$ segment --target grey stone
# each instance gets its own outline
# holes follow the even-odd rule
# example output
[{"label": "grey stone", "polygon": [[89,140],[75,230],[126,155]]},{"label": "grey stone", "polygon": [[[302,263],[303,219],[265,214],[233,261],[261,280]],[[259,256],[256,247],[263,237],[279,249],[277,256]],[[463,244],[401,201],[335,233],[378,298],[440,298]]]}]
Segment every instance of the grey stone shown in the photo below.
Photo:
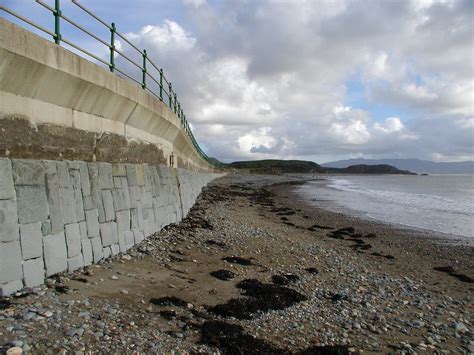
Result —
[{"label": "grey stone", "polygon": [[64,224],[77,223],[76,208],[76,203],[74,195],[74,190],[71,188],[60,188],[60,193],[63,210],[63,214]]},{"label": "grey stone", "polygon": [[139,230],[138,214],[138,210],[136,208],[132,208],[130,211],[131,219],[131,223],[130,227],[133,231],[135,229]]},{"label": "grey stone", "polygon": [[69,224],[65,225],[65,232],[66,238],[67,252],[68,258],[72,258],[75,257],[81,253],[81,237],[79,227],[80,226],[76,223],[72,223],[74,224]]},{"label": "grey stone", "polygon": [[125,232],[125,240],[126,248],[127,250],[131,248],[135,243],[135,239],[133,231],[130,230]]},{"label": "grey stone", "polygon": [[97,208],[92,210],[85,211],[88,234],[89,238],[98,237],[100,236],[99,227],[99,221],[98,219],[99,217]]},{"label": "grey stone", "polygon": [[6,296],[10,295],[23,288],[23,284],[21,280],[16,280],[4,284],[0,284],[0,296]]},{"label": "grey stone", "polygon": [[125,210],[123,211],[119,211],[116,213],[117,227],[118,240],[119,246],[121,251],[124,252],[127,250],[126,245],[126,240],[125,235],[126,231],[130,230],[130,212],[129,210]]},{"label": "grey stone", "polygon": [[88,171],[87,164],[83,162],[79,162],[79,168],[81,185],[82,195],[85,196],[90,196],[91,194],[91,190]]},{"label": "grey stone", "polygon": [[105,220],[107,221],[111,221],[115,219],[115,215],[114,202],[112,195],[112,192],[109,190],[102,190],[102,198],[104,207],[105,215]]},{"label": "grey stone", "polygon": [[90,239],[83,239],[81,240],[82,248],[82,253],[84,260],[84,265],[87,266],[92,264],[93,260],[93,255],[91,241]]},{"label": "grey stone", "polygon": [[134,235],[135,244],[139,244],[141,242],[145,239],[144,234],[138,230],[135,230],[133,231]]},{"label": "grey stone", "polygon": [[32,160],[12,159],[12,166],[14,185],[34,185],[45,186],[45,167],[41,161],[37,160]]},{"label": "grey stone", "polygon": [[110,247],[112,255],[114,256],[119,254],[120,252],[120,248],[118,244],[114,244]]},{"label": "grey stone", "polygon": [[71,183],[73,188],[76,189],[81,189],[80,174],[79,170],[72,169],[71,166],[72,165],[77,165],[70,162],[69,163],[69,174]]},{"label": "grey stone", "polygon": [[117,242],[118,241],[117,236],[117,224],[114,222],[108,222],[100,224],[100,232],[102,240],[102,245],[105,247],[109,246]]},{"label": "grey stone", "polygon": [[36,222],[42,222],[47,220],[48,212],[48,206],[46,194],[46,190],[44,186],[16,186],[18,214],[19,223],[24,224]]},{"label": "grey stone", "polygon": [[100,184],[102,189],[113,189],[112,166],[112,164],[100,162],[102,163],[98,163],[99,174],[99,178]]},{"label": "grey stone", "polygon": [[75,212],[77,220],[78,221],[84,221],[85,219],[84,208],[82,194],[80,188],[75,188],[74,190],[75,208]]},{"label": "grey stone", "polygon": [[90,210],[95,208],[92,201],[92,197],[90,196],[83,196],[83,201],[84,209],[85,211]]},{"label": "grey stone", "polygon": [[44,163],[43,164],[45,169],[45,174],[57,174],[57,168],[56,161],[46,160],[42,162]]},{"label": "grey stone", "polygon": [[[89,163],[88,166],[91,190],[91,194],[93,207],[98,209],[99,217],[99,222],[101,223],[105,222],[105,213],[103,204],[102,200],[102,196],[99,178],[98,174],[98,165],[95,163]],[[85,208],[88,209],[90,208]]]},{"label": "grey stone", "polygon": [[113,164],[112,169],[112,174],[114,177],[117,176],[126,176],[126,168],[124,164]]},{"label": "grey stone", "polygon": [[93,262],[96,263],[103,259],[104,257],[103,253],[103,249],[101,239],[100,237],[97,237],[90,239],[92,247],[93,257]]},{"label": "grey stone", "polygon": [[141,200],[141,188],[137,186],[133,186],[129,187],[130,209],[131,208],[137,208],[139,203]]},{"label": "grey stone", "polygon": [[145,184],[144,176],[144,172],[143,165],[139,164],[137,164],[136,167],[136,173],[137,185],[140,186],[144,186]]},{"label": "grey stone", "polygon": [[22,279],[23,275],[22,266],[22,261],[20,245],[20,241],[11,241],[9,242],[0,243],[0,284],[7,283],[13,281]]},{"label": "grey stone", "polygon": [[111,255],[112,253],[110,247],[104,247],[103,250],[103,254],[105,259],[108,259]]},{"label": "grey stone", "polygon": [[88,238],[87,225],[86,221],[83,221],[79,223],[79,227],[81,238],[82,239],[86,239]]},{"label": "grey stone", "polygon": [[135,165],[127,164],[126,167],[127,178],[129,186],[137,186],[138,184],[136,170]]},{"label": "grey stone", "polygon": [[31,259],[24,262],[23,265],[24,282],[26,287],[35,287],[41,285],[44,281],[44,273],[45,275],[43,258],[37,258],[35,259]]},{"label": "grey stone", "polygon": [[57,164],[58,177],[59,185],[62,188],[71,188],[72,186],[69,172],[69,168],[67,162],[63,161],[59,161],[55,164]]},{"label": "grey stone", "polygon": [[121,177],[118,177],[114,176],[113,178],[114,184],[114,188],[117,189],[121,189],[122,187],[122,182],[120,178]]},{"label": "grey stone", "polygon": [[47,198],[49,206],[49,210],[51,225],[51,233],[58,233],[64,230],[64,220],[62,204],[59,187],[59,183],[58,178],[56,174],[46,174],[46,182]]},{"label": "grey stone", "polygon": [[121,211],[125,209],[125,203],[123,194],[122,189],[116,189],[112,191],[113,199],[113,203],[115,211]]},{"label": "grey stone", "polygon": [[71,272],[81,268],[84,267],[84,261],[82,253],[77,256],[72,258],[69,258],[67,261],[68,267],[68,271]]},{"label": "grey stone", "polygon": [[49,219],[48,221],[42,222],[41,225],[41,231],[43,236],[45,236],[51,234],[52,234],[52,227],[51,222]]},{"label": "grey stone", "polygon": [[18,223],[17,204],[17,200],[0,200],[0,242],[16,241],[19,240],[19,228]]},{"label": "grey stone", "polygon": [[0,161],[0,200],[7,199],[15,199],[15,191],[13,182],[13,178],[12,165],[10,160],[2,158]]},{"label": "grey stone", "polygon": [[122,190],[124,202],[124,207],[125,209],[129,209],[131,208],[130,204],[131,205],[129,189],[128,182],[126,178],[125,177],[121,177],[122,186]]},{"label": "grey stone", "polygon": [[43,237],[44,254],[44,258],[46,269],[46,276],[48,276],[67,270],[67,250],[65,236],[63,232],[57,234]]},{"label": "grey stone", "polygon": [[41,223],[37,222],[38,223],[24,224],[20,225],[20,238],[23,260],[41,257],[43,253],[42,236],[43,237],[41,230]]}]

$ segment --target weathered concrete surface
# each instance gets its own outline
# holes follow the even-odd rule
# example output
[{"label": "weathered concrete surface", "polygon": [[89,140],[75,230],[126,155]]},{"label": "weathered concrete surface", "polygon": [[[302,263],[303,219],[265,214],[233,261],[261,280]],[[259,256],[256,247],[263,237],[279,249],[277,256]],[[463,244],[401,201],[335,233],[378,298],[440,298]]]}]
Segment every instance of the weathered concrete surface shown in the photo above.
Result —
[{"label": "weathered concrete surface", "polygon": [[166,225],[180,220],[185,217],[203,187],[218,175],[171,168],[159,165],[132,164],[87,163],[75,161],[13,160],[0,158],[0,166],[6,167],[1,176],[0,189],[7,199],[0,199],[0,293],[9,294],[25,286],[32,287],[42,283],[45,277],[61,272],[72,271],[126,251]]},{"label": "weathered concrete surface", "polygon": [[213,167],[199,155],[174,113],[162,102],[133,82],[126,80],[91,62],[0,17],[0,155],[16,158],[31,158],[35,159],[97,161],[125,163],[169,164],[172,154],[174,158],[174,167],[203,171],[212,171]]}]

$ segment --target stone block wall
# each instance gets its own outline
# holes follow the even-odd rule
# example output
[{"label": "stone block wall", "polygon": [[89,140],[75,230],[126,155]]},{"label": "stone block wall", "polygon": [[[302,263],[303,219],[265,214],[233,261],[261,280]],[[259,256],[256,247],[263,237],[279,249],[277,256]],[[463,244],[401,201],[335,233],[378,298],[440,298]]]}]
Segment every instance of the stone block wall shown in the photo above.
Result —
[{"label": "stone block wall", "polygon": [[88,163],[77,161],[57,161],[14,159],[0,159],[0,295],[8,295],[24,287],[34,287],[43,283],[45,277],[64,271],[72,271],[126,251],[164,226],[178,221],[185,217],[204,186],[218,175],[171,168],[159,165],[133,164]]}]

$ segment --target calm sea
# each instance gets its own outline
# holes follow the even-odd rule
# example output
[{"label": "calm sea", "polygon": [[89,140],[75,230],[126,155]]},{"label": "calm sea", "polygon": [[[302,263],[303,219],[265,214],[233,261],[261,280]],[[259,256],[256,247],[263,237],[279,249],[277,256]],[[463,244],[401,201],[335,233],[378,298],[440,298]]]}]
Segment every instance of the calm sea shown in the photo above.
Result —
[{"label": "calm sea", "polygon": [[369,176],[365,175],[331,176],[324,180],[312,181],[298,187],[298,193],[313,204],[319,207],[364,218],[369,218],[397,224],[440,232],[463,237],[474,238],[474,176],[468,175],[395,176],[387,175]]}]

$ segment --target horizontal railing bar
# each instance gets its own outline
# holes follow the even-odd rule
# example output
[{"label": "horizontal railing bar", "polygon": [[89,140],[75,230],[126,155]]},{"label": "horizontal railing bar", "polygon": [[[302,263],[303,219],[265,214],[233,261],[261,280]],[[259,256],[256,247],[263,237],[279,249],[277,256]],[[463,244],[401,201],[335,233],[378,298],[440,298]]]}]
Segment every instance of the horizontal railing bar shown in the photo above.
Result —
[{"label": "horizontal railing bar", "polygon": [[123,35],[117,31],[115,31],[115,35],[116,34],[126,42],[137,51],[142,55],[145,54],[139,49],[132,43]]},{"label": "horizontal railing bar", "polygon": [[61,15],[62,18],[77,28],[90,36],[101,43],[110,48],[110,44],[97,36],[93,34],[69,18],[63,15]]},{"label": "horizontal railing bar", "polygon": [[55,11],[54,9],[45,3],[41,0],[35,0],[36,2],[50,11],[54,13]]},{"label": "horizontal railing bar", "polygon": [[142,70],[142,67],[134,62],[134,61],[125,55],[119,50],[118,51],[115,47],[114,51],[121,55],[123,57],[127,60],[132,64],[134,65],[141,70]]},{"label": "horizontal railing bar", "polygon": [[148,62],[149,62],[159,73],[161,69],[157,67],[151,59],[147,57]]},{"label": "horizontal railing bar", "polygon": [[72,2],[73,3],[87,13],[92,17],[102,24],[110,30],[112,30],[112,27],[104,21],[98,17],[85,7],[76,0],[71,0]]},{"label": "horizontal railing bar", "polygon": [[141,86],[143,84],[126,73],[119,69],[115,67],[114,69],[128,78],[135,82]]},{"label": "horizontal railing bar", "polygon": [[21,20],[38,29],[54,37],[54,33],[37,24],[23,16],[7,8],[2,5],[1,7],[0,5],[0,9]]},{"label": "horizontal railing bar", "polygon": [[82,48],[63,38],[61,38],[61,41],[64,42],[70,46],[84,53],[102,63],[106,65],[107,66],[109,66],[109,63],[97,56]]}]

